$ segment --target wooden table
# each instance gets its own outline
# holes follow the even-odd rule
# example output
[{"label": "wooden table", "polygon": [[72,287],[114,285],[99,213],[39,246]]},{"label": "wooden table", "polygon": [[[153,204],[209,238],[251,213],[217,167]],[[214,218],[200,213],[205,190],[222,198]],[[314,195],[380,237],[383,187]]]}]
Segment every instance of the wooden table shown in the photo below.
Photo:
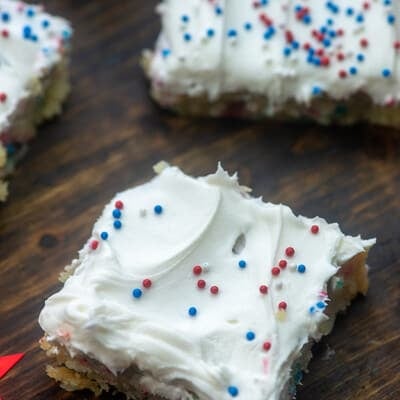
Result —
[{"label": "wooden table", "polygon": [[142,49],[153,45],[160,24],[153,11],[156,1],[108,0],[79,2],[75,0],[47,0],[49,11],[69,17],[75,28],[72,74],[73,90],[62,116],[42,127],[40,135],[12,177],[9,201],[0,208],[0,354],[26,351],[26,356],[0,383],[0,393],[5,400],[92,399],[89,393],[70,394],[63,391],[44,374],[45,357],[36,344],[42,333],[36,320],[45,298],[60,288],[57,278],[60,271],[73,257],[90,234],[92,223],[115,192],[145,181],[153,176],[152,165],[161,159],[176,164],[188,173],[199,175],[213,172],[219,159],[228,170],[239,172],[242,183],[254,188],[254,193],[269,201],[287,203],[298,213],[309,216],[320,215],[333,222],[338,220],[346,233],[379,238],[370,255],[371,287],[367,298],[358,298],[345,316],[339,317],[333,333],[315,348],[315,357],[298,395],[298,400],[341,399],[399,400],[400,396],[400,209],[400,133],[375,127],[325,128],[309,124],[288,124],[223,120],[192,120],[182,118],[161,110],[149,99],[147,83],[138,63]]}]

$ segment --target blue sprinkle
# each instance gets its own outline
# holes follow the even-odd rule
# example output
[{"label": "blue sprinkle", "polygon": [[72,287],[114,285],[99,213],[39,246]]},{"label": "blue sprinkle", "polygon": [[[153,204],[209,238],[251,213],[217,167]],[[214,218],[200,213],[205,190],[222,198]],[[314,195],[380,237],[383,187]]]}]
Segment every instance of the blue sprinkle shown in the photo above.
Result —
[{"label": "blue sprinkle", "polygon": [[255,333],[251,331],[248,331],[246,334],[246,339],[249,341],[253,341],[255,338]]},{"label": "blue sprinkle", "polygon": [[304,23],[308,25],[309,24],[310,24],[312,20],[311,21],[311,16],[309,14],[305,14],[307,15],[304,15],[303,20]]},{"label": "blue sprinkle", "polygon": [[10,20],[10,14],[8,12],[4,12],[1,14],[1,18],[3,22],[9,22]]},{"label": "blue sprinkle", "polygon": [[139,288],[135,288],[132,292],[133,297],[136,298],[140,298],[142,295],[142,290]]},{"label": "blue sprinkle", "polygon": [[322,43],[323,43],[324,47],[329,47],[331,45],[331,41],[329,39],[325,38]]},{"label": "blue sprinkle", "polygon": [[215,13],[218,15],[222,15],[223,13],[223,11],[221,7],[220,6],[216,6],[215,9]]},{"label": "blue sprinkle", "polygon": [[167,48],[163,48],[161,53],[162,53],[163,58],[167,58],[171,53],[171,50]]},{"label": "blue sprinkle", "polygon": [[315,313],[316,310],[314,306],[311,306],[309,309],[309,313],[311,314]]},{"label": "blue sprinkle", "polygon": [[337,34],[336,35],[336,31],[332,30],[330,32],[329,30],[329,35],[331,38],[335,38]]},{"label": "blue sprinkle", "polygon": [[28,8],[26,12],[26,15],[31,18],[35,15],[35,10],[32,8]]},{"label": "blue sprinkle", "polygon": [[197,311],[196,307],[193,306],[188,309],[188,314],[193,317],[194,316],[196,316],[197,312]]},{"label": "blue sprinkle", "polygon": [[293,41],[292,44],[292,48],[296,50],[299,49],[300,45],[298,41]]},{"label": "blue sprinkle", "polygon": [[364,21],[364,16],[362,14],[358,14],[360,15],[357,15],[356,20],[358,23],[363,23]]},{"label": "blue sprinkle", "polygon": [[48,28],[50,24],[49,20],[43,20],[42,23],[42,27],[44,28]]},{"label": "blue sprinkle", "polygon": [[324,302],[321,301],[316,304],[318,308],[323,309],[327,306],[326,305]]},{"label": "blue sprinkle", "polygon": [[229,29],[227,32],[227,36],[231,38],[237,37],[237,31],[234,29]]},{"label": "blue sprinkle", "polygon": [[268,40],[272,38],[273,35],[274,37],[275,32],[276,32],[274,27],[272,26],[271,26],[265,31],[264,35],[264,39]]},{"label": "blue sprinkle", "polygon": [[238,263],[238,266],[243,269],[244,268],[245,268],[247,264],[246,261],[242,260],[241,259]]},{"label": "blue sprinkle", "polygon": [[250,31],[252,28],[252,24],[250,22],[246,22],[244,25],[245,30]]},{"label": "blue sprinkle", "polygon": [[291,49],[289,47],[285,47],[283,52],[286,57],[290,56],[291,52]]},{"label": "blue sprinkle", "polygon": [[189,17],[186,15],[182,15],[181,17],[181,21],[185,23],[188,23],[189,21]]},{"label": "blue sprinkle", "polygon": [[71,32],[67,30],[63,30],[62,35],[64,40],[66,40],[70,39],[71,35]]},{"label": "blue sprinkle", "polygon": [[363,62],[365,58],[363,54],[362,55],[361,53],[357,55],[357,59],[359,62]]},{"label": "blue sprinkle", "polygon": [[297,271],[300,273],[305,273],[306,269],[305,265],[301,264],[299,264],[297,268]]},{"label": "blue sprinkle", "polygon": [[239,393],[239,391],[237,387],[235,386],[229,386],[227,390],[229,394],[233,397],[236,397]]},{"label": "blue sprinkle", "polygon": [[387,22],[390,24],[394,24],[396,18],[395,17],[393,14],[389,14],[387,17]]},{"label": "blue sprinkle", "polygon": [[382,70],[382,76],[386,78],[390,76],[391,74],[391,73],[390,69],[385,68],[385,69]]},{"label": "blue sprinkle", "polygon": [[156,205],[154,208],[154,213],[158,215],[160,215],[163,211],[163,207],[160,205]]},{"label": "blue sprinkle", "polygon": [[351,75],[356,75],[357,73],[357,68],[353,66],[354,67],[350,67],[349,72]]},{"label": "blue sprinkle", "polygon": [[37,42],[38,40],[38,39],[37,35],[33,35],[35,34],[31,35],[30,39],[34,42]]},{"label": "blue sprinkle", "polygon": [[320,95],[322,91],[320,87],[318,86],[314,86],[312,89],[312,94],[315,96],[319,95],[319,93]]},{"label": "blue sprinkle", "polygon": [[331,26],[335,23],[334,22],[333,20],[329,18],[329,20],[328,18],[326,22],[327,24],[327,25]]},{"label": "blue sprinkle", "polygon": [[321,60],[317,57],[313,58],[313,64],[317,66],[319,66],[321,64]]},{"label": "blue sprinkle", "polygon": [[390,0],[384,0],[384,5],[386,6],[390,6],[392,3],[392,1]]},{"label": "blue sprinkle", "polygon": [[121,229],[122,225],[121,221],[119,220],[115,220],[113,224],[114,228],[117,229]]},{"label": "blue sprinkle", "polygon": [[104,231],[102,232],[101,232],[100,236],[102,240],[107,240],[108,238],[108,233]]},{"label": "blue sprinkle", "polygon": [[326,6],[332,13],[337,14],[339,11],[339,7],[333,2],[332,1],[328,1],[327,3],[326,1]]},{"label": "blue sprinkle", "polygon": [[24,25],[23,32],[23,36],[25,39],[29,39],[32,33],[32,30],[30,26],[26,25],[25,27]]},{"label": "blue sprinkle", "polygon": [[207,36],[210,38],[214,36],[215,34],[215,33],[214,29],[210,28],[207,30]]},{"label": "blue sprinkle", "polygon": [[114,209],[112,213],[113,217],[117,219],[121,218],[122,213],[121,212],[120,210],[116,208],[117,209]]},{"label": "blue sprinkle", "polygon": [[351,16],[354,14],[354,9],[352,8],[347,8],[346,13],[346,15]]},{"label": "blue sprinkle", "polygon": [[327,28],[324,26],[323,25],[320,29],[320,32],[324,34],[328,33],[327,32]]},{"label": "blue sprinkle", "polygon": [[300,5],[296,5],[294,9],[295,12],[297,13],[301,11],[302,10],[302,6]]},{"label": "blue sprinkle", "polygon": [[192,39],[192,38],[191,34],[187,33],[186,32],[183,36],[183,39],[187,42],[191,41]]}]

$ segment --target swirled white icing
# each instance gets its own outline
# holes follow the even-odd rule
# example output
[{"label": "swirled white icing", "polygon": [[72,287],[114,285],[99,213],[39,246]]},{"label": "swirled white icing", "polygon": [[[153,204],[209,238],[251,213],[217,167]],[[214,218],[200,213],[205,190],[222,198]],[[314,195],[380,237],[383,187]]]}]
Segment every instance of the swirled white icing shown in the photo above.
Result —
[{"label": "swirled white icing", "polygon": [[[150,392],[172,399],[190,399],[193,392],[200,399],[229,399],[232,395],[245,400],[278,399],[291,374],[290,367],[309,337],[319,337],[318,324],[327,317],[322,313],[328,299],[321,292],[342,263],[369,248],[374,242],[344,235],[336,224],[329,224],[321,218],[296,217],[288,207],[264,202],[247,194],[246,188],[239,186],[236,175],[230,177],[220,166],[215,174],[195,179],[186,175],[177,168],[167,166],[151,182],[120,193],[106,206],[102,215],[95,224],[91,237],[70,269],[72,273],[61,290],[48,299],[38,321],[50,339],[63,344],[71,355],[82,352],[106,365],[116,375],[135,364],[143,373],[141,384]],[[268,286],[268,294],[260,291],[261,285]],[[280,259],[287,261],[287,266],[279,268]],[[272,275],[272,267],[278,267],[279,275]],[[198,280],[204,280],[205,288],[198,288]],[[278,308],[281,302],[286,302],[286,311]],[[145,279],[151,280],[151,287],[146,288]],[[115,221],[120,221],[119,230],[114,227]],[[191,307],[198,312],[190,316]]]},{"label": "swirled white icing", "polygon": [[23,100],[30,96],[43,96],[38,81],[46,76],[54,65],[61,61],[63,49],[68,43],[71,33],[70,25],[65,19],[54,17],[43,11],[43,6],[29,5],[19,1],[9,0],[0,0],[0,133],[7,133],[7,129],[12,122],[11,118],[18,107],[24,107]]},{"label": "swirled white icing", "polygon": [[181,94],[197,95],[205,94],[212,100],[226,93],[247,92],[266,96],[269,101],[267,113],[273,113],[290,99],[307,104],[314,97],[324,93],[335,99],[345,99],[358,92],[365,92],[374,103],[391,105],[400,100],[400,3],[396,0],[336,0],[332,1],[310,0],[283,1],[223,0],[164,0],[158,8],[162,19],[162,29],[150,67],[153,84],[165,94],[163,101],[173,103],[175,97]]}]

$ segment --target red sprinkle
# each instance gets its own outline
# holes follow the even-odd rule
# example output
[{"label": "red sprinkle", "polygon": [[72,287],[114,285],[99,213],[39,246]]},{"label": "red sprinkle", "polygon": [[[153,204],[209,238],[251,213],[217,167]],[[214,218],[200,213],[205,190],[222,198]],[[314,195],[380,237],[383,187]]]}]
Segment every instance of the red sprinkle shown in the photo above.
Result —
[{"label": "red sprinkle", "polygon": [[216,285],[212,286],[211,285],[210,291],[211,293],[216,295],[217,293],[218,295],[219,290],[218,286],[214,286]]},{"label": "red sprinkle", "polygon": [[344,54],[343,53],[339,53],[337,54],[337,58],[339,61],[343,61],[345,58]]},{"label": "red sprinkle", "polygon": [[90,247],[92,250],[96,250],[98,247],[99,242],[97,240],[93,240],[92,242],[91,240]]},{"label": "red sprinkle", "polygon": [[270,26],[274,23],[273,22],[265,13],[261,13],[259,17],[262,23],[263,22],[266,26]]},{"label": "red sprinkle", "polygon": [[400,50],[400,41],[396,41],[395,43],[394,41],[394,47],[396,50]]},{"label": "red sprinkle", "polygon": [[282,269],[286,268],[287,264],[287,261],[285,260],[280,260],[279,263],[279,267]]},{"label": "red sprinkle", "polygon": [[193,273],[196,275],[200,275],[202,272],[202,267],[199,265],[197,265],[193,267]]},{"label": "red sprinkle", "polygon": [[364,48],[368,46],[368,44],[369,44],[367,39],[365,38],[364,38],[360,40],[360,43],[361,47],[365,47]]},{"label": "red sprinkle", "polygon": [[1,32],[1,34],[3,38],[8,38],[9,36],[9,31],[5,29],[4,28]]},{"label": "red sprinkle", "polygon": [[286,310],[287,306],[287,303],[285,301],[281,301],[278,305],[278,308],[281,310]]},{"label": "red sprinkle", "polygon": [[265,285],[260,285],[259,290],[261,294],[267,294],[268,292],[268,287]]},{"label": "red sprinkle", "polygon": [[364,2],[363,5],[364,10],[368,10],[370,7],[370,3],[368,2]]},{"label": "red sprinkle", "polygon": [[142,283],[143,285],[143,287],[148,288],[150,288],[152,284],[152,281],[149,279],[144,279]]},{"label": "red sprinkle", "polygon": [[293,247],[287,247],[285,251],[285,253],[288,257],[292,257],[295,253],[295,251]]},{"label": "red sprinkle", "polygon": [[289,44],[293,42],[294,41],[294,37],[293,33],[289,30],[288,29],[285,33],[285,37],[288,44],[289,42]]},{"label": "red sprinkle", "polygon": [[345,78],[347,77],[347,72],[344,70],[340,70],[338,74],[340,78],[344,79]]},{"label": "red sprinkle", "polygon": [[311,229],[311,233],[316,234],[319,232],[319,226],[317,225],[312,225],[310,231]]},{"label": "red sprinkle", "polygon": [[280,269],[278,267],[274,267],[271,269],[272,275],[277,276],[280,274]]},{"label": "red sprinkle", "polygon": [[263,348],[265,351],[269,351],[271,348],[271,343],[267,341],[263,343]]},{"label": "red sprinkle", "polygon": [[115,207],[118,209],[122,209],[123,207],[123,202],[119,200],[115,202]]},{"label": "red sprinkle", "polygon": [[0,93],[0,102],[3,103],[7,100],[7,95],[4,93]]},{"label": "red sprinkle", "polygon": [[330,59],[327,57],[322,57],[320,61],[321,61],[321,65],[324,66],[329,66],[330,64]]},{"label": "red sprinkle", "polygon": [[197,287],[200,289],[204,289],[206,285],[206,281],[201,279],[197,281]]}]

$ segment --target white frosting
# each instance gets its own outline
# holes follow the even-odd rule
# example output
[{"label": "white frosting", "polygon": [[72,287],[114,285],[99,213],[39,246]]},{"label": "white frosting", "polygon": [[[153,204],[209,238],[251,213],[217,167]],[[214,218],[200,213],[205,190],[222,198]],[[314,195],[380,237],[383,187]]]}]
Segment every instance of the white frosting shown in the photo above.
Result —
[{"label": "white frosting", "polygon": [[[360,90],[370,96],[374,103],[384,105],[400,100],[400,2],[396,0],[386,2],[382,0],[334,0],[258,1],[259,6],[254,8],[254,0],[164,0],[158,8],[162,19],[162,29],[150,67],[153,84],[171,98],[162,100],[173,102],[174,96],[181,94],[197,95],[206,94],[212,101],[225,93],[248,92],[267,96],[269,103],[266,113],[272,113],[289,99],[308,104],[313,96],[323,92],[335,99],[345,99]],[[307,43],[314,51],[313,59],[329,58],[329,66],[318,66],[308,60],[310,53],[303,47]],[[302,11],[295,11],[298,6],[309,9],[310,23],[297,18]],[[311,34],[313,30],[319,30],[327,30],[322,41]],[[270,19],[273,23],[264,22],[259,18],[263,15]],[[286,31],[291,31],[293,40],[287,41]],[[339,78],[341,69],[347,74],[346,78]],[[237,33],[233,38],[228,33],[232,29]],[[369,41],[365,48],[361,44],[362,39]],[[386,68],[390,73],[390,77],[383,77]],[[319,49],[324,50],[324,55],[316,56]],[[389,24],[392,15],[398,19]],[[288,56],[284,54],[286,48],[291,52]],[[344,60],[338,60],[339,54],[343,54]],[[221,9],[223,13],[216,13],[217,7]],[[188,33],[191,40],[184,40]],[[397,40],[399,49],[394,49]],[[207,33],[211,28],[212,36]],[[268,35],[269,29],[274,31]]]},{"label": "white frosting", "polygon": [[[120,193],[106,206],[102,215],[94,226],[92,236],[70,268],[73,273],[62,289],[47,300],[38,321],[51,340],[62,342],[72,355],[82,352],[102,362],[116,375],[134,364],[147,373],[140,383],[149,391],[173,399],[189,399],[192,391],[202,400],[229,399],[228,387],[233,386],[238,389],[238,398],[249,400],[278,400],[291,375],[291,366],[309,337],[319,337],[318,324],[327,317],[321,311],[310,312],[310,307],[321,301],[326,304],[328,300],[319,292],[326,289],[326,283],[338,270],[338,266],[375,243],[344,235],[336,224],[329,224],[321,218],[296,217],[288,207],[264,202],[246,194],[246,189],[238,185],[236,174],[230,177],[220,166],[215,174],[196,179],[183,174],[178,168],[163,165],[160,174],[148,183]],[[117,199],[123,202],[120,229],[115,229],[113,212]],[[284,259],[289,264],[274,277],[270,269]],[[285,256],[285,249],[290,246],[296,250],[292,257]],[[195,275],[192,268],[197,265],[204,267],[201,275]],[[142,296],[136,299],[132,294],[134,288],[142,289]],[[278,311],[278,304],[284,300],[287,304],[287,311]],[[151,279],[152,285],[149,289],[142,286],[143,279]],[[268,285],[268,294],[261,294],[259,285]],[[199,279],[207,281],[203,290],[196,286]],[[155,205],[162,205],[162,214],[157,214],[153,209]],[[301,263],[307,267],[303,274],[295,268]],[[209,289],[214,285],[218,286],[219,294],[212,294]],[[246,340],[249,330],[255,334],[254,341]],[[197,315],[189,316],[189,307],[196,307]],[[272,343],[269,351],[262,349],[265,341]],[[320,226],[317,234],[310,231],[312,225]],[[106,241],[100,238],[102,232],[109,232]],[[92,250],[93,241],[99,241],[98,247]],[[245,268],[238,267],[241,260],[246,262]]]},{"label": "white frosting", "polygon": [[43,7],[24,4],[20,1],[6,0],[0,0],[0,94],[6,94],[6,101],[0,101],[0,133],[5,133],[11,123],[10,119],[17,108],[23,106],[22,101],[29,96],[42,95],[36,82],[47,74],[51,68],[61,60],[63,49],[67,44],[72,31],[68,22],[61,18],[51,16],[43,11]]}]

